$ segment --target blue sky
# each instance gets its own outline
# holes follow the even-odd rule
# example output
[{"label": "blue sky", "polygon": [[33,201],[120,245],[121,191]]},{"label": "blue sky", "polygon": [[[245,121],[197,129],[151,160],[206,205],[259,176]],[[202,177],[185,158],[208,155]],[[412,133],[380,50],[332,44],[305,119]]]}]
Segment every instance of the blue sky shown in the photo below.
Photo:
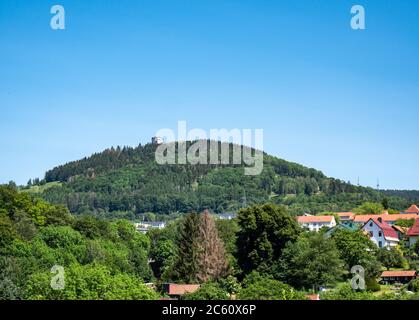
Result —
[{"label": "blue sky", "polygon": [[[186,120],[189,128],[264,128],[264,151],[282,158],[322,170],[325,174],[356,183],[358,175],[362,185],[375,186],[378,177],[382,188],[419,189],[419,153],[417,124],[419,116],[419,2],[392,0],[335,0],[280,1],[254,0],[147,0],[140,1],[72,0],[43,1],[0,0],[0,184],[12,180],[22,184],[32,177],[42,177],[45,171],[57,165],[86,156],[114,145],[135,145],[149,141],[151,136],[161,128],[177,128],[177,120]],[[350,28],[350,9],[353,4],[362,4],[366,11],[366,30],[356,32]],[[66,29],[55,31],[50,28],[50,7],[56,4],[62,4],[66,11]]]}]

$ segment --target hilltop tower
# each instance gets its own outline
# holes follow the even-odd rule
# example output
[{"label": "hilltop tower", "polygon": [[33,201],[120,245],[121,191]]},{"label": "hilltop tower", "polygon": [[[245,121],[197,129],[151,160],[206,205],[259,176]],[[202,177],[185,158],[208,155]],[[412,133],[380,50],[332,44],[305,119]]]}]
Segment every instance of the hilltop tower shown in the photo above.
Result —
[{"label": "hilltop tower", "polygon": [[153,136],[151,141],[153,145],[159,145],[163,144],[163,138],[155,136]]}]

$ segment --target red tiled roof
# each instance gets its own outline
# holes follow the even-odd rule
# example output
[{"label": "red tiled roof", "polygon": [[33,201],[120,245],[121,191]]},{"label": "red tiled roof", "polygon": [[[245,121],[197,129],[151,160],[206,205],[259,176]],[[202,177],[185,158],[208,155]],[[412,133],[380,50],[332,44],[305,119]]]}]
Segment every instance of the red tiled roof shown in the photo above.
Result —
[{"label": "red tiled roof", "polygon": [[168,293],[170,295],[183,295],[187,293],[192,293],[198,290],[200,286],[199,284],[169,284]]},{"label": "red tiled roof", "polygon": [[393,238],[398,239],[398,235],[396,231],[389,225],[385,222],[381,222],[377,219],[379,218],[371,218],[371,219],[367,221],[367,222],[364,226],[369,223],[370,220],[373,220],[379,227],[382,231],[384,235],[385,238]]},{"label": "red tiled roof", "polygon": [[319,294],[309,294],[305,296],[310,300],[320,300],[320,298]]},{"label": "red tiled roof", "polygon": [[408,230],[407,235],[410,236],[419,236],[419,217],[417,220],[416,218],[414,225]]},{"label": "red tiled roof", "polygon": [[382,277],[415,277],[416,275],[416,271],[410,271],[412,270],[407,271],[403,271],[403,270],[401,271],[384,271],[381,276]]},{"label": "red tiled roof", "polygon": [[380,215],[356,215],[353,222],[364,223],[372,219],[376,219],[380,217],[381,217],[383,221],[388,222],[394,222],[400,220],[407,220],[414,219],[418,218],[418,215],[414,214],[384,214]]},{"label": "red tiled roof", "polygon": [[299,216],[298,218],[298,222],[301,223],[307,223],[320,222],[329,223],[335,218],[332,216]]},{"label": "red tiled roof", "polygon": [[414,204],[408,208],[405,212],[410,213],[414,213],[419,214],[419,207]]}]

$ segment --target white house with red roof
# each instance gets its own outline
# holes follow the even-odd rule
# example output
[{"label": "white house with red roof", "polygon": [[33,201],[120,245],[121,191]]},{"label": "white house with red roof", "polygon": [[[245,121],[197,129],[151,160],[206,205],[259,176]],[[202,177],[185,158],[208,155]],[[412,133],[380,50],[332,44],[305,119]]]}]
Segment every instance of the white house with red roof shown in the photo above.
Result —
[{"label": "white house with red roof", "polygon": [[300,216],[296,219],[302,228],[306,228],[310,231],[318,232],[321,228],[325,227],[330,228],[336,226],[336,221],[334,216],[317,216],[308,215],[304,216]]},{"label": "white house with red roof", "polygon": [[368,234],[373,242],[380,248],[388,247],[387,248],[398,246],[399,241],[398,234],[395,229],[390,226],[390,225],[383,221],[381,217],[376,218],[371,218],[367,221],[361,229]]},{"label": "white house with red roof", "polygon": [[414,225],[408,230],[407,235],[409,239],[409,246],[412,247],[415,245],[418,240],[419,236],[419,217],[417,220],[416,218]]}]

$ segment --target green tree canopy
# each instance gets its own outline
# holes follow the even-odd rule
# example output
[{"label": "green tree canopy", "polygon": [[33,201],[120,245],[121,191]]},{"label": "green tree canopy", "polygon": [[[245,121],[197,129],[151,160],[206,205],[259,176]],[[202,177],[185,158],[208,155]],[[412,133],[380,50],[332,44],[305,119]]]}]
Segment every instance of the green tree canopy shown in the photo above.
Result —
[{"label": "green tree canopy", "polygon": [[288,214],[284,208],[270,204],[259,206],[255,206],[245,209],[240,210],[238,217],[238,221],[240,228],[237,234],[237,254],[239,266],[246,273],[256,269],[263,272],[270,270],[272,266],[280,257],[285,246],[288,241],[295,241],[301,231],[299,226],[295,218]]}]

